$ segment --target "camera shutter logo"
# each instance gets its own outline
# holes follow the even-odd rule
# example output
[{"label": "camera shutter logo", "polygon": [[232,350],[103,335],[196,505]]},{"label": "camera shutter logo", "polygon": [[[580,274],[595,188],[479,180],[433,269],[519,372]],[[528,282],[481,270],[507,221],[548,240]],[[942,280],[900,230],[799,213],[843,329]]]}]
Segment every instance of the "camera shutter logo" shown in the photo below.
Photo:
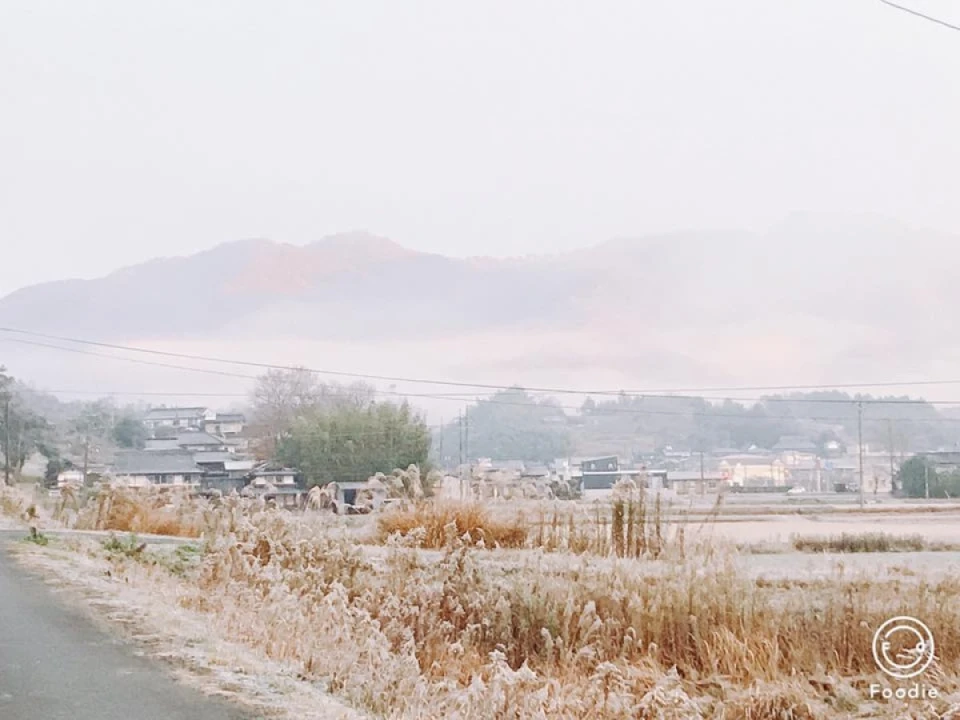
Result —
[{"label": "camera shutter logo", "polygon": [[910,616],[899,616],[887,620],[877,629],[873,639],[873,655],[878,668],[887,675],[894,678],[904,680],[916,677],[928,669],[935,658],[935,646],[933,634],[923,622]]}]

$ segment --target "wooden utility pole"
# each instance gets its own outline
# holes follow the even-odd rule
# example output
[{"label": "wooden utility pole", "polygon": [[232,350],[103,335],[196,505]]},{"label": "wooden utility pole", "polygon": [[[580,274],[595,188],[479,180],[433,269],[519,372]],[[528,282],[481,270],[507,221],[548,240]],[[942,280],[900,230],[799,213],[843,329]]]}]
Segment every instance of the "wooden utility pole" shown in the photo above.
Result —
[{"label": "wooden utility pole", "polygon": [[463,465],[464,451],[463,418],[463,413],[461,412],[458,416],[459,453],[458,471],[460,479],[460,492],[461,500],[465,499],[466,495],[465,488],[465,477]]},{"label": "wooden utility pole", "polygon": [[862,401],[858,401],[857,405],[858,413],[858,439],[859,461],[859,503],[861,510],[864,506],[864,475],[863,454],[864,456],[862,423],[863,419],[863,405]]},{"label": "wooden utility pole", "polygon": [[888,420],[889,442],[890,479],[891,494],[895,487],[895,475],[894,444],[894,440],[893,419]]},{"label": "wooden utility pole", "polygon": [[7,391],[3,393],[4,407],[4,432],[5,436],[3,449],[4,455],[4,481],[6,485],[10,486],[10,446],[11,442],[10,437],[10,412],[11,394]]},{"label": "wooden utility pole", "polygon": [[706,486],[705,483],[704,453],[704,452],[701,448],[699,455],[700,455],[700,495],[704,495]]},{"label": "wooden utility pole", "polygon": [[89,435],[86,435],[84,441],[83,468],[83,483],[86,487],[87,482],[89,459],[89,450],[90,440]]}]

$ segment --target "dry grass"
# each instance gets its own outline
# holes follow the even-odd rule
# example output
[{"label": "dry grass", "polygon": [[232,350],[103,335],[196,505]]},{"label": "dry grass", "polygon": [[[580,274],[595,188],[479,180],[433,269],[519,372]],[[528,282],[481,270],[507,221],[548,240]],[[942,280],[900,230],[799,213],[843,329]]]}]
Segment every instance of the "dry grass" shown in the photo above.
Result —
[{"label": "dry grass", "polygon": [[[204,614],[222,634],[292,666],[294,672],[377,717],[476,720],[515,718],[705,720],[814,720],[857,717],[865,683],[879,680],[871,649],[874,630],[890,616],[908,614],[922,618],[936,634],[940,658],[933,671],[943,694],[957,690],[960,659],[960,582],[894,574],[851,575],[840,566],[832,577],[767,583],[747,576],[732,553],[667,533],[661,508],[629,506],[640,498],[599,510],[585,527],[570,512],[526,526],[520,520],[493,519],[484,507],[429,503],[379,517],[378,532],[388,548],[384,562],[369,560],[367,548],[303,518],[267,508],[262,502],[229,498],[218,508],[183,509],[185,516],[206,518],[204,554],[198,565],[182,568],[179,603]],[[114,575],[143,579],[141,553],[113,553]],[[581,552],[607,554],[608,560],[570,555],[570,562],[543,562],[543,550],[568,554],[582,546]],[[529,546],[535,549],[504,555],[475,547],[482,542],[484,548]],[[903,717],[886,707],[860,717]],[[445,549],[441,557],[418,551],[410,545]],[[160,563],[154,572],[170,572]]]},{"label": "dry grass", "polygon": [[667,522],[668,508],[663,505],[659,494],[650,505],[644,490],[617,497],[610,506],[596,504],[591,515],[578,518],[576,510],[567,510],[556,507],[551,515],[542,512],[535,532],[531,536],[531,546],[550,552],[564,552],[626,558],[658,558],[663,557],[682,558],[686,550],[686,523]]},{"label": "dry grass", "polygon": [[791,541],[792,546],[796,551],[812,553],[875,553],[933,551],[954,551],[960,549],[960,545],[929,541],[919,534],[905,536],[879,532],[868,532],[866,533],[845,533],[829,536],[792,536]]},{"label": "dry grass", "polygon": [[394,535],[410,540],[418,547],[438,549],[446,547],[459,540],[475,546],[480,545],[489,548],[521,548],[526,542],[528,529],[522,518],[507,520],[495,520],[483,505],[435,502],[422,502],[410,508],[392,510],[379,517],[377,521],[379,539],[384,542]]},{"label": "dry grass", "polygon": [[200,537],[204,527],[204,506],[200,501],[191,498],[185,493],[173,489],[104,487],[79,510],[75,525],[76,529],[101,530],[176,536],[190,538]]},{"label": "dry grass", "polygon": [[[229,504],[214,516],[209,552],[182,602],[210,613],[236,638],[261,648],[272,657],[290,662],[307,678],[324,680],[332,691],[362,708],[384,717],[535,718],[808,718],[841,717],[817,699],[830,695],[813,679],[829,676],[833,687],[852,692],[841,679],[876,675],[870,648],[873,630],[888,617],[906,612],[922,617],[937,630],[942,676],[954,678],[960,659],[960,584],[843,575],[804,585],[756,582],[741,574],[732,557],[699,555],[668,561],[620,560],[610,569],[581,562],[546,570],[535,554],[494,574],[469,544],[457,544],[447,532],[447,552],[441,561],[427,563],[413,550],[393,543],[385,567],[367,562],[360,545],[333,538],[291,516]],[[676,707],[679,715],[664,715],[663,707]],[[404,524],[410,534],[424,522]]]}]

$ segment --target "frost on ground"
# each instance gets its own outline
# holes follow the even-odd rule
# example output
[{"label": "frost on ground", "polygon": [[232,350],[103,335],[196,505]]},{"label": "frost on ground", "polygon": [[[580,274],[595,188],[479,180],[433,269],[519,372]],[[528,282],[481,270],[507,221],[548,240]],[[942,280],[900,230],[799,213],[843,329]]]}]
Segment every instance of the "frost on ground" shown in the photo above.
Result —
[{"label": "frost on ground", "polygon": [[66,547],[42,548],[26,543],[15,546],[14,555],[28,569],[38,574],[70,603],[84,608],[95,622],[108,631],[120,630],[123,636],[133,642],[137,653],[166,661],[178,679],[210,695],[227,698],[269,717],[314,720],[363,720],[366,716],[346,706],[321,690],[299,679],[289,667],[270,661],[251,649],[219,637],[205,616],[183,608],[178,603],[178,582],[133,565],[126,569],[124,580],[114,576],[109,560],[88,551],[95,543],[77,538]]},{"label": "frost on ground", "polygon": [[[491,549],[487,521],[469,508],[442,513],[425,503],[404,517],[405,532],[369,534],[384,545],[375,547],[312,516],[291,515],[255,502],[230,497],[215,507],[199,506],[205,524],[202,545],[151,547],[137,542],[70,537],[43,548],[24,545],[19,557],[68,592],[87,600],[102,621],[122,626],[148,652],[166,658],[189,681],[217,694],[230,694],[265,713],[299,717],[357,717],[355,710],[396,720],[608,719],[631,720],[836,720],[840,718],[943,718],[960,690],[960,584],[951,578],[934,579],[838,568],[823,576],[756,578],[742,570],[742,557],[727,547],[669,532],[630,506],[589,524],[574,516],[530,527],[524,547],[508,551]],[[882,621],[909,610],[936,626],[939,654],[934,678],[943,696],[935,703],[870,703],[864,693],[870,682],[884,682],[871,656],[872,635]],[[430,542],[426,528],[438,513],[449,520]]]}]

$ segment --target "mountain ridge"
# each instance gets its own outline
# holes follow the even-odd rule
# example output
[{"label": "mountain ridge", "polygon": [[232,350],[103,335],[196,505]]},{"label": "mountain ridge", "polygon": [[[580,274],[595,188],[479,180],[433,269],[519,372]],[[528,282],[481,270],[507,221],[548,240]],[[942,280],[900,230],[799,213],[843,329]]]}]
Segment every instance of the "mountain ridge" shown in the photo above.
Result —
[{"label": "mountain ridge", "polygon": [[960,323],[946,309],[960,302],[960,290],[952,280],[960,247],[949,234],[913,230],[900,224],[815,219],[787,222],[764,234],[730,230],[677,232],[611,240],[571,252],[507,258],[455,257],[417,251],[368,232],[343,233],[298,245],[263,239],[236,240],[186,257],[159,258],[91,280],[64,280],[23,288],[0,299],[0,325],[73,337],[123,342],[143,339],[170,344],[201,343],[257,358],[267,350],[285,362],[300,362],[295,343],[356,349],[356,353],[385,352],[387,366],[399,360],[398,352],[417,355],[416,367],[445,373],[486,366],[506,382],[549,370],[561,382],[569,371],[589,383],[593,377],[614,377],[638,387],[667,383],[752,382],[755,377],[796,378],[923,375],[960,357],[960,343],[953,340]]}]

